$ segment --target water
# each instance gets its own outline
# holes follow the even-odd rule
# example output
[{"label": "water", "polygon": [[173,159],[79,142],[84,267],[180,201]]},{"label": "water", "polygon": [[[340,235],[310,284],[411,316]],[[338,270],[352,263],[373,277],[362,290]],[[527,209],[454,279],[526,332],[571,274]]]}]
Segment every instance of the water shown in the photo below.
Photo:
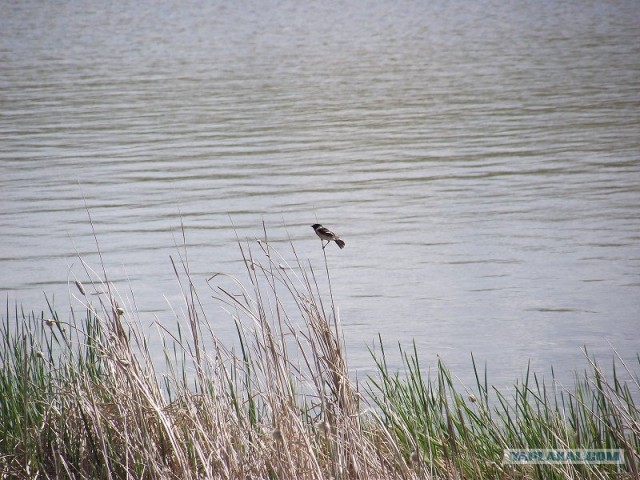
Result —
[{"label": "water", "polygon": [[585,368],[581,346],[607,362],[614,347],[628,360],[637,353],[640,306],[640,11],[637,1],[565,2],[281,2],[88,2],[2,2],[0,21],[0,172],[1,204],[0,287],[4,297],[36,311],[47,310],[45,294],[65,316],[75,290],[67,282],[86,278],[77,255],[99,268],[90,215],[110,277],[144,325],[175,323],[166,300],[179,307],[180,297],[169,256],[177,257],[183,221],[193,276],[209,314],[222,334],[233,331],[231,322],[211,299],[206,280],[215,272],[240,272],[235,238],[261,238],[263,220],[275,245],[284,250],[292,238],[301,257],[322,268],[322,253],[309,225],[320,222],[340,233],[348,244],[342,252],[332,245],[327,250],[353,370],[364,376],[372,366],[367,349],[380,333],[389,346],[414,340],[427,368],[440,356],[467,383],[471,382],[470,352],[489,368],[490,380],[503,385],[516,379],[530,360],[535,371],[548,375],[551,364],[569,382],[572,370]]}]

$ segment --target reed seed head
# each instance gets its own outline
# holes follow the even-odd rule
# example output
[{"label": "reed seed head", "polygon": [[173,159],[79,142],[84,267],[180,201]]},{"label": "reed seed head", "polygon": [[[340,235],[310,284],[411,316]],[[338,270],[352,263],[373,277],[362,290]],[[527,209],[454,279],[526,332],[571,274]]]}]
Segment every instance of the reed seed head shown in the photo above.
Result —
[{"label": "reed seed head", "polygon": [[130,361],[128,360],[119,358],[118,361],[123,367],[127,367],[131,365]]},{"label": "reed seed head", "polygon": [[86,293],[84,288],[81,282],[76,280],[75,283],[75,284],[79,291],[83,296],[86,296]]}]

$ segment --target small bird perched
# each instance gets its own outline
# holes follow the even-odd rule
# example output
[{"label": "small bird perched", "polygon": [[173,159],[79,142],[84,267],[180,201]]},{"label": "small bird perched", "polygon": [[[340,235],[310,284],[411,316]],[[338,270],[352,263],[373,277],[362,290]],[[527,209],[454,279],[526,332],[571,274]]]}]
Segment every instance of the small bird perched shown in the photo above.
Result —
[{"label": "small bird perched", "polygon": [[[324,227],[320,224],[313,224],[312,227],[317,235],[323,242],[323,249],[331,242],[329,241],[334,241],[338,245],[340,249],[344,248],[345,242],[339,238],[336,234],[332,232],[328,229]],[[327,242],[327,244],[324,244],[325,239]]]}]

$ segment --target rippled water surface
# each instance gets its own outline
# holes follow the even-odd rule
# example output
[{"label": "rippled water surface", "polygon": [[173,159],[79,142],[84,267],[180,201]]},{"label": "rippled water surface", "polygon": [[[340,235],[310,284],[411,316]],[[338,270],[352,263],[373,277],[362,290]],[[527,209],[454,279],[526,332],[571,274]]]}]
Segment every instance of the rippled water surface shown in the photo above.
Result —
[{"label": "rippled water surface", "polygon": [[634,358],[640,334],[640,7],[636,1],[498,2],[294,2],[1,2],[0,29],[0,228],[0,287],[9,301],[37,311],[46,309],[45,293],[65,316],[72,292],[67,282],[84,275],[77,254],[99,268],[89,211],[109,275],[145,324],[175,322],[166,301],[181,303],[169,256],[176,256],[183,222],[194,280],[219,331],[232,331],[231,322],[210,299],[206,279],[216,271],[241,272],[236,238],[261,238],[264,220],[274,245],[286,252],[289,237],[302,258],[323,269],[322,250],[309,225],[320,221],[341,234],[348,244],[342,252],[332,244],[327,251],[353,370],[366,371],[372,364],[367,351],[379,332],[388,344],[415,342],[427,366],[439,355],[464,378],[470,374],[470,352],[489,366],[490,378],[507,382],[516,378],[529,362],[542,373],[552,364],[560,374],[585,366],[580,347],[609,360],[612,344],[626,358]]}]

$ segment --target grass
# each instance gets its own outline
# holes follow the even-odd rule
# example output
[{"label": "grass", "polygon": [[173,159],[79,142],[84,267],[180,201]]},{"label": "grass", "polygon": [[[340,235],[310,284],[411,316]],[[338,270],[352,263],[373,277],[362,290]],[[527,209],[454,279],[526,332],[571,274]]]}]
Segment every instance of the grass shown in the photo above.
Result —
[{"label": "grass", "polygon": [[[473,391],[458,391],[446,366],[439,363],[432,379],[422,374],[417,349],[401,350],[404,367],[400,373],[388,369],[382,339],[379,353],[371,355],[379,372],[368,380],[363,393],[349,377],[344,343],[334,304],[327,261],[320,276],[293,253],[294,265],[290,265],[265,241],[239,245],[247,276],[243,281],[221,274],[208,279],[212,294],[225,309],[237,330],[237,343],[232,349],[220,340],[194,286],[186,254],[172,260],[185,302],[176,316],[176,331],[163,330],[163,367],[152,360],[158,348],[148,344],[141,323],[121,306],[126,304],[106,276],[86,267],[86,286],[76,281],[77,297],[83,306],[81,316],[73,310],[64,321],[53,311],[36,315],[7,307],[0,331],[0,474],[3,478],[172,479],[221,478],[335,479],[432,478],[541,478],[637,478],[640,449],[640,412],[636,404],[640,383],[632,368],[618,359],[607,376],[593,359],[570,392],[546,385],[528,373],[509,396],[491,387],[485,373],[473,366],[477,381]],[[625,465],[506,465],[501,462],[504,448],[623,448]]]}]

